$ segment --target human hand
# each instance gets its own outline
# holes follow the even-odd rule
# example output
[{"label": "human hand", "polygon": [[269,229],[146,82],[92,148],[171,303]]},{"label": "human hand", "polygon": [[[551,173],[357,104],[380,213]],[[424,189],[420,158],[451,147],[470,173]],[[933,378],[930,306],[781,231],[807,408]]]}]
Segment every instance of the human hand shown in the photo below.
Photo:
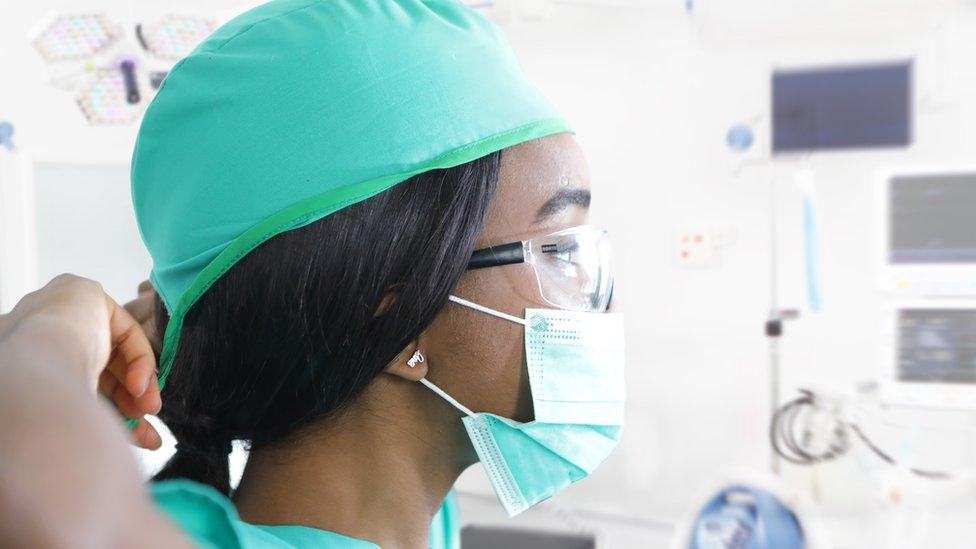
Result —
[{"label": "human hand", "polygon": [[124,416],[140,419],[131,432],[135,444],[146,449],[157,449],[161,444],[161,437],[145,419],[143,415],[157,413],[161,407],[161,399],[155,371],[155,359],[150,342],[137,321],[104,292],[99,283],[66,273],[55,278],[42,288],[24,297],[8,315],[0,315],[0,348],[2,352],[27,356],[55,353],[63,364],[67,374],[79,372],[90,389],[109,398]]},{"label": "human hand", "polygon": [[157,356],[161,351],[161,338],[156,328],[155,317],[155,311],[156,291],[148,279],[139,284],[138,289],[138,296],[134,299],[126,303],[124,307],[140,325],[150,342]]}]

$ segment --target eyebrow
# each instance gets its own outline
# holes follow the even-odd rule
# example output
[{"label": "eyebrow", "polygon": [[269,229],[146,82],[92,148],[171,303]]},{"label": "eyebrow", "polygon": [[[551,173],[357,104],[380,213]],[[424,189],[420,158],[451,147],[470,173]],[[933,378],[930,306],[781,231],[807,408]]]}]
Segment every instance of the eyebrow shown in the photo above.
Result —
[{"label": "eyebrow", "polygon": [[571,206],[578,206],[585,209],[589,209],[591,198],[591,191],[584,189],[561,189],[556,195],[551,198],[538,210],[534,223],[539,223],[552,217]]}]

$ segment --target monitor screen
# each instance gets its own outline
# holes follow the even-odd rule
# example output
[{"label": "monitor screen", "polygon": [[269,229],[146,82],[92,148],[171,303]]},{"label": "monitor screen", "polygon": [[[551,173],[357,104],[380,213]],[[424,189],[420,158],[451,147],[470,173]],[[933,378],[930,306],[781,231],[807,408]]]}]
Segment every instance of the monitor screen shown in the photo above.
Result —
[{"label": "monitor screen", "polygon": [[468,525],[461,529],[461,546],[466,549],[494,549],[502,547],[524,549],[594,549],[597,545],[593,535],[588,533],[538,531],[514,528],[507,528],[473,525]]},{"label": "monitor screen", "polygon": [[976,309],[903,309],[898,312],[897,321],[898,344],[897,365],[899,381],[914,382],[957,383],[976,384]]},{"label": "monitor screen", "polygon": [[895,264],[930,263],[976,263],[976,173],[963,174],[900,176],[891,178],[888,183],[888,261]]},{"label": "monitor screen", "polygon": [[909,146],[911,140],[911,61],[859,66],[807,69],[778,70],[772,74],[772,149],[774,153],[836,149]]}]

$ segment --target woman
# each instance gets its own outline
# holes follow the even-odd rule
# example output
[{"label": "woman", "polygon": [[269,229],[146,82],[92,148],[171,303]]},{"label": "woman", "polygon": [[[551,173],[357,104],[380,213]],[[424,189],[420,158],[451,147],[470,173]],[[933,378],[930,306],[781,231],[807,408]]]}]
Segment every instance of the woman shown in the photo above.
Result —
[{"label": "woman", "polygon": [[[177,451],[151,487],[154,503],[189,539],[212,546],[457,547],[457,516],[450,488],[463,470],[480,459],[505,509],[514,515],[592,472],[618,441],[622,422],[622,339],[619,315],[607,314],[612,290],[606,232],[587,226],[590,191],[584,158],[564,122],[523,76],[498,29],[453,0],[280,0],[257,8],[223,26],[172,71],[146,114],[133,157],[133,197],[140,229],[155,262],[151,278],[159,295],[154,322],[162,338],[159,366],[163,418],[178,440]],[[140,393],[137,382],[110,387],[118,409],[132,419],[156,411],[155,388]],[[252,450],[240,485],[231,493],[226,459],[232,439],[246,441]],[[142,421],[133,433],[144,446],[158,445],[158,436]],[[131,491],[134,477],[108,481]]]}]

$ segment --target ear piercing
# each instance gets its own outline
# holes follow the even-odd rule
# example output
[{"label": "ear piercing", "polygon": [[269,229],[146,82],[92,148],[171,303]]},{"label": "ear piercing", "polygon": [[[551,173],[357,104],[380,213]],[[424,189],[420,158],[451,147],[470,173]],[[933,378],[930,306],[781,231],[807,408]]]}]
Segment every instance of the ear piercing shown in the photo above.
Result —
[{"label": "ear piercing", "polygon": [[424,363],[425,359],[421,352],[417,349],[413,354],[411,358],[407,361],[407,365],[411,368],[415,368],[418,363]]}]

